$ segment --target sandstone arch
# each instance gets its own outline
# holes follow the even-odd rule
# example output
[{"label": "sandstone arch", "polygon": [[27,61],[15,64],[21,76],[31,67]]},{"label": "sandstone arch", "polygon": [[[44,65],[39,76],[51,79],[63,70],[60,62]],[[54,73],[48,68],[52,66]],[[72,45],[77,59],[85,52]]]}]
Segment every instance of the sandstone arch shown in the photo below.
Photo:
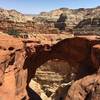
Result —
[{"label": "sandstone arch", "polygon": [[[91,42],[87,39],[86,38],[82,38],[76,37],[77,38],[73,38],[65,39],[52,46],[51,46],[50,50],[46,51],[48,50],[45,51],[44,47],[36,48],[37,49],[36,53],[31,55],[31,56],[26,58],[25,65],[26,67],[27,65],[28,71],[28,79],[27,84],[28,82],[27,86],[28,85],[30,81],[35,74],[37,68],[39,67],[46,62],[51,59],[51,60],[54,59],[62,59],[68,62],[72,65],[78,64],[78,68],[76,68],[78,76],[75,78],[77,79],[81,78],[89,74],[94,74],[92,73],[96,72],[96,68],[93,65],[91,57],[91,50],[92,46]],[[94,44],[96,43],[95,41]]]},{"label": "sandstone arch", "polygon": [[[26,92],[26,84],[28,88],[28,85],[32,77],[34,77],[36,70],[38,67],[50,59],[62,59],[67,61],[71,64],[76,65],[74,64],[79,64],[78,69],[77,71],[81,76],[76,78],[78,78],[78,79],[87,75],[93,74],[94,72],[96,73],[99,68],[100,64],[100,58],[99,60],[100,50],[100,39],[95,37],[96,36],[75,37],[66,39],[62,39],[61,41],[54,44],[44,43],[40,41],[37,41],[34,37],[31,43],[32,45],[33,43],[33,47],[28,47],[29,51],[30,52],[27,51],[22,39],[13,38],[13,37],[6,35],[1,34],[0,37],[0,83],[0,95],[2,99],[7,98],[10,94],[11,96],[10,100],[14,100],[12,98],[21,100],[22,98],[26,98],[27,93]],[[31,44],[27,42],[26,40],[26,44]],[[92,69],[92,71],[86,69]],[[11,83],[13,84],[9,84],[9,82]],[[51,36],[54,37],[54,36],[55,35]],[[3,80],[4,77],[4,82]],[[31,50],[32,48],[32,52]],[[28,70],[28,74],[27,72]]]}]

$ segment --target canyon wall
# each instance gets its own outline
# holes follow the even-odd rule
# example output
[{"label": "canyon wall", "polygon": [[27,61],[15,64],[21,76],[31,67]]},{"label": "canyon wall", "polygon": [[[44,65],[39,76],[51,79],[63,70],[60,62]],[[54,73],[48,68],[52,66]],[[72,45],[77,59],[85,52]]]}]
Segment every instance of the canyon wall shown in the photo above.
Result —
[{"label": "canyon wall", "polygon": [[55,27],[62,31],[68,32],[72,32],[76,35],[87,34],[85,35],[92,34],[99,34],[100,20],[99,22],[100,16],[100,8],[99,6],[95,8],[82,8],[76,9],[62,8],[50,11],[50,12],[41,13],[40,16],[44,17],[42,16],[44,16],[48,18],[54,19],[58,20],[55,23]]},{"label": "canyon wall", "polygon": [[99,34],[100,20],[100,7],[95,7],[97,8],[88,8],[86,9],[82,8],[76,9],[62,8],[58,9],[48,12],[43,12],[37,15],[31,15],[23,14],[14,10],[10,10],[0,9],[0,31],[7,32],[7,33],[13,29],[16,30],[21,33],[25,33],[32,34],[36,33],[37,34],[39,33],[44,34],[48,34],[53,33],[51,34],[66,33],[74,33],[76,35],[87,34],[85,35],[92,34]]},{"label": "canyon wall", "polygon": [[9,34],[12,30],[14,30],[20,33],[35,34],[33,33],[39,34],[37,33],[45,34],[43,33],[47,34],[54,33],[59,33],[59,30],[58,29],[54,27],[54,23],[55,21],[44,18],[46,17],[41,17],[37,16],[39,17],[32,15],[23,14],[19,12],[18,12],[15,10],[10,10],[0,9],[0,31],[4,32]]},{"label": "canyon wall", "polygon": [[24,34],[28,35],[27,34],[31,35],[36,33],[37,35],[38,33],[41,34],[39,33],[44,34],[52,34],[50,33],[54,34],[58,34],[59,32],[59,30],[54,27],[53,23],[45,22],[47,23],[36,23],[32,21],[22,22],[16,22],[5,19],[6,20],[0,20],[0,31],[2,31],[2,32],[10,34],[11,33],[14,31],[17,31],[15,32],[22,34],[20,35]]}]

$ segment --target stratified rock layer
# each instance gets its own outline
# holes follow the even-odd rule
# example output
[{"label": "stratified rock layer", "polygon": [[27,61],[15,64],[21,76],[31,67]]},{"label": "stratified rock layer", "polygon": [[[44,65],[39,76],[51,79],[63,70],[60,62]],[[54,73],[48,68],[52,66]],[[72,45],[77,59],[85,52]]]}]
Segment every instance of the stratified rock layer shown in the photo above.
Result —
[{"label": "stratified rock layer", "polygon": [[48,34],[52,33],[57,34],[61,32],[62,34],[63,32],[61,31],[77,34],[75,35],[82,34],[100,34],[99,29],[100,31],[100,7],[95,7],[97,8],[88,8],[86,9],[82,8],[76,9],[62,8],[51,11],[46,13],[47,12],[43,12],[38,15],[35,16],[31,15],[26,15],[16,11],[17,10],[10,10],[0,9],[0,31],[6,32],[9,33],[9,31],[13,29],[16,30],[21,33],[41,33]]}]

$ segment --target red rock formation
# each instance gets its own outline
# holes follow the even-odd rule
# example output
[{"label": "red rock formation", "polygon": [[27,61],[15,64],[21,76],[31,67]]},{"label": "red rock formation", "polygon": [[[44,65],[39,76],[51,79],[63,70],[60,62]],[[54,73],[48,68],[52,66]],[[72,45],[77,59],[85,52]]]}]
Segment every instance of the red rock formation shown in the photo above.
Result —
[{"label": "red rock formation", "polygon": [[[75,80],[86,76],[89,75],[96,73],[96,72],[99,68],[100,62],[99,56],[100,52],[99,43],[100,45],[100,40],[95,37],[79,37],[64,39],[57,43],[56,42],[54,43],[53,44],[52,39],[54,42],[54,35],[51,35],[51,39],[48,38],[46,39],[52,42],[43,42],[44,40],[44,38],[41,38],[41,35],[39,41],[34,36],[33,40],[23,40],[19,38],[15,38],[7,35],[1,34],[0,35],[0,98],[4,100],[8,99],[9,100],[16,100],[27,99],[28,96],[26,90],[28,91],[28,95],[29,93],[29,83],[34,76],[37,68],[41,66],[43,64],[50,59],[62,59],[69,62],[71,64],[78,64],[78,67],[76,68],[74,73],[78,76],[75,77]],[[73,87],[69,89],[68,94],[70,97],[71,99],[72,97],[72,92],[69,92],[73,90],[74,86],[75,87],[80,83],[81,85],[81,82],[79,79],[79,82],[77,81],[71,86]],[[87,83],[87,81],[85,84],[85,78],[82,78],[84,79],[80,79],[83,81],[82,84],[84,85],[84,87],[88,88]],[[90,83],[95,77],[96,79],[96,75],[92,75],[90,81],[86,78],[89,81],[88,83]],[[46,38],[48,36],[43,36]],[[83,99],[84,95],[82,95],[82,97]],[[78,99],[81,100],[83,100],[82,99]],[[78,93],[77,96],[79,95]],[[84,94],[84,90],[83,93]]]},{"label": "red rock formation", "polygon": [[99,100],[100,98],[100,76],[95,74],[93,75],[91,75],[83,78],[73,83],[69,90],[68,89],[68,93],[65,100]]},{"label": "red rock formation", "polygon": [[93,46],[92,55],[92,60],[94,64],[95,67],[98,68],[100,67],[100,44]]},{"label": "red rock formation", "polygon": [[[95,67],[95,63],[94,64],[93,66],[93,62],[95,62],[91,57],[92,53],[93,46],[96,44],[100,44],[100,40],[96,39],[96,37],[94,36],[87,37],[83,36],[84,37],[79,37],[67,39],[61,41],[54,45],[53,44],[50,51],[46,51],[42,48],[40,46],[37,50],[37,55],[34,55],[34,54],[27,60],[29,64],[30,61],[30,65],[28,64],[29,68],[28,66],[28,76],[31,76],[29,77],[28,78],[28,84],[32,78],[34,75],[33,71],[36,71],[37,68],[44,63],[50,59],[62,59],[67,61],[71,64],[73,65],[78,64],[78,65],[79,66],[74,68],[74,73],[77,74],[75,78],[75,79],[79,79],[88,75],[90,75],[97,72],[95,71],[98,70],[99,65],[98,67]],[[93,56],[97,58],[97,56],[99,53],[99,51],[97,55],[92,54],[94,55]],[[34,67],[30,67],[32,66]],[[33,72],[33,76],[32,75]],[[73,98],[72,100],[74,100]]]},{"label": "red rock formation", "polygon": [[16,39],[10,36],[6,35],[2,34],[4,35],[0,35],[0,78],[1,82],[0,91],[0,99],[5,100],[17,100],[15,99],[19,98],[18,100],[22,99],[25,95],[26,89],[25,91],[26,83],[27,71],[25,70],[23,70],[23,66],[25,58],[25,52],[23,48],[23,44],[21,40],[20,39]]}]

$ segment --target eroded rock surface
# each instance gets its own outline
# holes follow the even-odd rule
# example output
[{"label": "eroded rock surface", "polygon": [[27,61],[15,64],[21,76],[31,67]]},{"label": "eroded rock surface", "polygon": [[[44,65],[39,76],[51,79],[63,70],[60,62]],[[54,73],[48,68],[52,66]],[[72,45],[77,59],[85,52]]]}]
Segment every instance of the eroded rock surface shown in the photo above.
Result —
[{"label": "eroded rock surface", "polygon": [[[70,66],[69,71],[68,71],[72,77],[72,79],[67,82],[73,81],[72,87],[68,88],[65,87],[67,83],[60,83],[61,87],[64,86],[63,88],[59,88],[55,91],[60,91],[54,95],[53,93],[52,97],[56,100],[56,99],[69,98],[69,100],[74,100],[73,98],[79,97],[79,100],[83,100],[85,97],[88,98],[88,96],[85,96],[88,94],[85,90],[86,93],[83,92],[84,88],[89,88],[91,87],[86,84],[91,84],[91,80],[98,79],[98,83],[100,81],[99,78],[99,71],[100,61],[99,57],[100,51],[100,41],[99,37],[95,36],[72,37],[68,38],[69,37],[65,36],[64,37],[60,35],[60,39],[59,36],[55,38],[54,35],[33,36],[32,38],[24,40],[20,38],[15,38],[11,36],[4,34],[1,33],[0,36],[0,99],[5,100],[27,100],[28,98],[33,99],[36,95],[41,96],[41,98],[39,97],[40,100],[44,97],[49,99],[51,99],[46,96],[44,91],[42,89],[42,95],[41,93],[34,90],[34,91],[38,93],[33,95],[31,94],[35,92],[32,92],[29,86],[30,81],[32,80],[35,75],[37,68],[38,68],[49,60],[53,60],[55,59],[67,61]],[[51,81],[54,82],[59,80],[59,83],[63,79],[62,77],[56,74],[54,75],[57,75],[58,79],[57,79],[51,75],[50,77],[46,75],[46,79],[42,76],[41,78],[41,72],[37,77],[41,80],[40,84],[43,80],[47,81],[51,76]],[[79,90],[80,88],[80,84],[83,84],[82,93],[81,98],[79,91],[78,93],[75,87],[78,87],[78,83],[79,85]],[[99,95],[94,92],[91,93],[93,93],[92,98],[99,98]],[[40,86],[36,85],[39,87],[39,91],[41,91],[41,86],[39,85]],[[56,71],[58,73],[56,69],[52,68],[52,71]],[[48,67],[47,69],[43,67],[43,70],[46,70],[50,68]],[[34,89],[34,84],[39,84],[38,83],[32,83]],[[95,90],[95,84],[94,86],[93,84],[93,89]],[[61,72],[60,72],[59,74],[65,74]],[[76,93],[76,97],[71,95],[75,95]],[[72,93],[74,90],[74,94]],[[61,93],[65,93],[64,95]],[[75,76],[72,75],[73,73]],[[100,86],[96,86],[97,87],[96,88]],[[44,40],[47,39],[46,41]],[[50,91],[48,94],[49,95]],[[58,94],[59,96],[56,95]]]},{"label": "eroded rock surface", "polygon": [[100,98],[100,77],[98,73],[98,75],[94,74],[95,75],[88,76],[81,79],[73,83],[69,90],[68,89],[68,93],[65,99],[66,100],[99,100]]},{"label": "eroded rock surface", "polygon": [[15,100],[19,99],[19,100],[25,97],[26,91],[25,86],[26,88],[26,79],[27,75],[26,70],[23,70],[23,66],[25,59],[25,53],[23,44],[21,40],[19,39],[14,38],[10,36],[4,34],[0,34],[0,78],[1,82],[0,91],[0,99],[5,100]]},{"label": "eroded rock surface", "polygon": [[[15,10],[10,10],[0,9],[0,31],[7,32],[7,33],[13,29],[19,31],[17,32],[26,33],[35,33],[48,34],[52,33],[56,34],[61,33],[72,33],[72,32],[77,35],[80,34],[100,34],[99,29],[100,31],[100,7],[95,7],[97,8],[88,8],[86,9],[82,8],[76,9],[62,8],[50,11],[51,12],[43,12],[35,16],[31,15],[21,14],[23,13],[18,12]],[[65,32],[62,32],[63,31]]]}]

